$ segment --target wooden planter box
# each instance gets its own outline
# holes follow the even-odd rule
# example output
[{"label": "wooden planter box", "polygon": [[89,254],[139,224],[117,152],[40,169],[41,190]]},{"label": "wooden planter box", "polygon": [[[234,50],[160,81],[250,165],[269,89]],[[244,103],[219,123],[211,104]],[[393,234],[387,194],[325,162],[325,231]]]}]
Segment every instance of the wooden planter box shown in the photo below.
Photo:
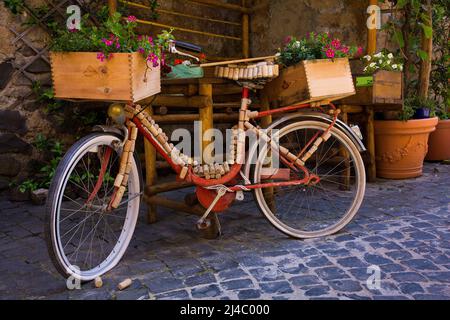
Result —
[{"label": "wooden planter box", "polygon": [[102,62],[97,59],[97,53],[89,52],[72,52],[62,53],[51,52],[50,55],[54,93],[56,98],[67,99],[77,99],[136,102],[153,95],[158,94],[161,90],[160,71],[160,67],[148,69],[146,62],[141,53],[115,53],[111,59]]},{"label": "wooden planter box", "polygon": [[341,100],[339,103],[353,105],[403,105],[403,72],[383,71],[378,71],[373,76],[373,85],[370,86],[356,87],[356,95]]},{"label": "wooden planter box", "polygon": [[270,102],[278,106],[285,106],[300,103],[307,103],[326,100],[334,101],[355,94],[355,90],[348,59],[344,58],[330,60],[326,59],[302,61],[301,63],[284,69],[280,72],[280,76],[265,86],[264,93]]}]

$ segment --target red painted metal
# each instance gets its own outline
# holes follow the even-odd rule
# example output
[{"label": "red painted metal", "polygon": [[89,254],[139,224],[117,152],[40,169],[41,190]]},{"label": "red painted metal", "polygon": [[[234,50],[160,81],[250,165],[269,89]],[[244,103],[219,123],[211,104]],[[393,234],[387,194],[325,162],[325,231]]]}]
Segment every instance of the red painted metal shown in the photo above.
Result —
[{"label": "red painted metal", "polygon": [[266,111],[259,112],[257,116],[254,118],[260,118],[268,116],[279,113],[287,112],[296,110],[309,107],[312,106],[309,104],[299,104],[301,105],[296,105],[280,108],[270,110]]},{"label": "red painted metal", "polygon": [[281,168],[277,169],[273,168],[263,168],[261,172],[261,179],[264,180],[290,180],[291,169],[287,168]]},{"label": "red painted metal", "polygon": [[135,123],[139,130],[144,136],[155,148],[160,155],[167,161],[174,171],[179,175],[181,171],[181,167],[179,165],[175,164],[171,157],[170,157],[154,138],[152,134],[145,130],[142,124],[136,116],[132,119],[134,123]]},{"label": "red painted metal", "polygon": [[[301,155],[302,157],[304,153],[305,153],[307,149],[318,137],[320,133],[320,131],[317,131],[316,133],[304,147],[297,156],[296,159],[300,159]],[[291,161],[291,164],[294,164],[296,160],[292,160],[294,161]]]},{"label": "red painted metal", "polygon": [[86,202],[86,203],[90,203],[95,197],[100,189],[102,185],[104,176],[106,172],[107,166],[110,160],[112,152],[112,148],[108,147],[107,145],[106,149],[102,163],[97,181],[94,187],[92,192],[89,196]]},{"label": "red painted metal", "polygon": [[[200,203],[204,208],[208,208],[217,196],[217,192],[214,190],[210,190],[200,187],[196,187],[196,193],[197,197]],[[222,212],[226,210],[233,204],[236,199],[236,193],[226,193],[223,197],[222,196],[214,207],[213,206],[212,212],[217,213]]]}]

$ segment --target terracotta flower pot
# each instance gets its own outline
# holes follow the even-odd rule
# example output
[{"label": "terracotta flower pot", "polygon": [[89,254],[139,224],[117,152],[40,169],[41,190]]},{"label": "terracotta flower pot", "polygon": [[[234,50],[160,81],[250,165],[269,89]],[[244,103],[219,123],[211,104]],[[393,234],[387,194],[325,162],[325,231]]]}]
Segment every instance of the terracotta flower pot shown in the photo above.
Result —
[{"label": "terracotta flower pot", "polygon": [[437,161],[450,160],[450,120],[441,120],[438,124],[435,131],[430,135],[429,142],[429,150],[425,160],[433,161]]},{"label": "terracotta flower pot", "polygon": [[430,133],[434,131],[438,122],[438,118],[429,118],[431,119],[411,120],[405,122],[401,121],[375,121],[376,164],[377,166],[377,176],[390,179],[401,179],[418,177],[422,175],[423,162],[428,150],[428,141]]}]

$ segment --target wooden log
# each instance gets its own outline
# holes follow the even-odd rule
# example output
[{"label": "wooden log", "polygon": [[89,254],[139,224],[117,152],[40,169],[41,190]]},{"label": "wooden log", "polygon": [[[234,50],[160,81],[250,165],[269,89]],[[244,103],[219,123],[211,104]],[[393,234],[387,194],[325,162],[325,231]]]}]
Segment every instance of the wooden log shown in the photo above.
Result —
[{"label": "wooden log", "polygon": [[[149,186],[153,185],[156,179],[156,154],[157,154],[156,150],[151,143],[151,142],[144,138],[145,161],[146,175],[146,185]],[[155,206],[149,205],[147,211],[147,223],[151,224],[157,222],[157,207]],[[149,110],[149,114],[151,117],[153,110],[150,106]]]},{"label": "wooden log", "polygon": [[369,155],[369,159],[370,159],[369,163],[368,172],[368,181],[373,183],[376,179],[376,172],[375,149],[375,144],[374,121],[374,112],[373,107],[369,107],[366,109],[367,115],[367,126],[366,130],[367,148]]},{"label": "wooden log", "polygon": [[203,208],[199,206],[189,206],[184,203],[179,202],[172,200],[170,200],[164,197],[160,196],[155,196],[147,197],[149,196],[144,196],[144,201],[149,204],[152,205],[162,206],[163,207],[175,210],[176,211],[180,211],[192,214],[198,216],[202,216],[204,212]]}]

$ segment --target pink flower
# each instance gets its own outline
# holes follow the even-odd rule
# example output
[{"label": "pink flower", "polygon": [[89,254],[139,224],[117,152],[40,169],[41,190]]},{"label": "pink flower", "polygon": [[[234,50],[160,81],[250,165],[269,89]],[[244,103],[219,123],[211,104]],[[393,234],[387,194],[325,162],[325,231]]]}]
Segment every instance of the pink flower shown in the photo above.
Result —
[{"label": "pink flower", "polygon": [[73,28],[68,30],[70,31],[68,32],[75,33],[79,31],[79,29],[75,28]]},{"label": "pink flower", "polygon": [[334,48],[339,49],[341,47],[341,43],[340,40],[336,39],[334,39],[331,43]]},{"label": "pink flower", "polygon": [[326,52],[326,56],[329,58],[334,58],[335,56],[335,51],[332,49],[328,49]]},{"label": "pink flower", "polygon": [[121,46],[118,40],[116,42],[116,47],[118,50]]},{"label": "pink flower", "polygon": [[105,55],[104,54],[100,52],[100,53],[97,54],[97,59],[101,61],[102,63],[104,61],[105,57]]},{"label": "pink flower", "polygon": [[341,53],[348,54],[349,52],[349,48],[345,46],[343,47],[342,47],[341,51],[343,52]]},{"label": "pink flower", "polygon": [[146,52],[145,51],[141,46],[138,50],[138,52],[142,54]]},{"label": "pink flower", "polygon": [[103,38],[102,41],[106,46],[110,46],[114,43],[112,42],[114,41]]},{"label": "pink flower", "polygon": [[132,23],[132,22],[136,22],[137,20],[137,18],[135,16],[131,15],[127,17],[127,22]]},{"label": "pink flower", "polygon": [[284,41],[285,44],[289,44],[292,40],[292,37],[291,36],[287,36]]},{"label": "pink flower", "polygon": [[148,38],[148,42],[151,44],[153,44],[153,39],[150,35]]},{"label": "pink flower", "polygon": [[363,55],[363,51],[364,52],[362,47],[360,45],[357,50],[357,51],[356,55],[359,56]]},{"label": "pink flower", "polygon": [[144,38],[143,37],[142,35],[138,35],[137,39],[138,37],[138,41],[140,41]]}]

